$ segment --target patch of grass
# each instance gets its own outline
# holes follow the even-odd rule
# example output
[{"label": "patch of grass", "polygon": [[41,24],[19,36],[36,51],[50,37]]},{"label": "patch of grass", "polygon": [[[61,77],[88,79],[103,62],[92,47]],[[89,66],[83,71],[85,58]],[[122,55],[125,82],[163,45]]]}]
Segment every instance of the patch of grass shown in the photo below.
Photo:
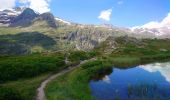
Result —
[{"label": "patch of grass", "polygon": [[2,84],[0,84],[0,100],[35,100],[36,98],[35,99],[36,94],[36,90],[42,81],[48,77],[48,74],[46,74],[32,78],[20,80],[6,83]]},{"label": "patch of grass", "polygon": [[0,27],[0,35],[14,34],[16,34],[22,31],[20,30],[22,29],[17,28],[7,27]]},{"label": "patch of grass", "polygon": [[34,77],[40,75],[44,73],[58,71],[65,68],[66,66],[64,60],[65,59],[63,55],[64,54],[54,54],[50,55],[50,54],[45,55],[39,54],[35,54],[31,55],[23,56],[5,57],[1,57],[0,64],[0,82],[2,83],[8,81],[15,80],[19,79],[24,78]]},{"label": "patch of grass", "polygon": [[18,92],[12,89],[8,88],[0,87],[0,100],[21,100],[21,98]]},{"label": "patch of grass", "polygon": [[92,58],[92,57],[97,56],[97,52],[93,51],[88,52],[82,51],[71,51],[68,56],[68,58],[71,62],[80,61],[81,61]]},{"label": "patch of grass", "polygon": [[112,58],[109,60],[112,60],[114,66],[121,67],[134,66],[140,64],[140,58],[139,57],[125,56],[121,56],[119,57]]}]

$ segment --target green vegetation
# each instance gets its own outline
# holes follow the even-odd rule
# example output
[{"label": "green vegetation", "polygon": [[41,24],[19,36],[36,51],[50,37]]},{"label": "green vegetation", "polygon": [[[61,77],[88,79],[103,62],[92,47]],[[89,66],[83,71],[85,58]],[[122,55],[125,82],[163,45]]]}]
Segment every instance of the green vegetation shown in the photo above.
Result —
[{"label": "green vegetation", "polygon": [[0,100],[6,100],[4,99],[9,100],[20,100],[21,99],[19,93],[15,91],[10,88],[8,88],[0,87]]},{"label": "green vegetation", "polygon": [[0,84],[0,100],[35,100],[36,96],[35,98],[36,94],[36,90],[42,81],[48,77],[50,75],[48,74],[43,74],[45,75],[41,75],[33,78],[23,79],[22,80],[7,82],[9,83]]},{"label": "green vegetation", "polygon": [[134,66],[139,64],[140,62],[140,58],[136,57],[126,56],[119,56],[121,57],[110,58],[110,59],[113,63],[113,65],[119,67],[123,67],[124,66],[125,67],[130,66]]},{"label": "green vegetation", "polygon": [[63,54],[52,54],[46,55],[35,54],[27,56],[23,56],[5,57],[1,57],[0,64],[0,83],[12,80],[16,80],[22,78],[27,78],[37,76],[43,73],[52,72],[60,70],[64,68],[65,66],[64,58]]},{"label": "green vegetation", "polygon": [[82,51],[71,51],[68,56],[68,58],[71,62],[80,61],[81,61],[92,58],[92,57],[97,56],[97,52],[93,51],[88,52]]},{"label": "green vegetation", "polygon": [[[81,56],[84,60],[95,55],[92,52],[86,53],[82,51],[72,51],[69,56],[67,53],[62,52],[50,53],[36,54],[20,56],[1,56],[0,59],[0,83],[1,81],[0,88],[0,92],[1,96],[0,100],[7,100],[5,99],[14,100],[35,100],[36,90],[42,81],[49,76],[49,74],[58,72],[69,66],[69,65],[66,65],[64,61],[66,56],[68,57],[68,60],[70,63],[68,64],[75,64],[73,63],[77,62],[81,62],[79,61],[83,59],[78,59],[81,54]],[[74,59],[75,62],[72,61],[69,59],[70,58]]]},{"label": "green vegetation", "polygon": [[22,31],[20,30],[22,29],[16,28],[15,28],[7,27],[9,28],[5,27],[0,27],[0,35],[7,35],[12,34],[16,34]]},{"label": "green vegetation", "polygon": [[9,56],[11,57],[5,56],[0,57],[0,83],[3,83],[7,81],[15,80],[19,79],[24,78],[34,77],[40,75],[44,73],[53,72],[59,71],[69,66],[65,64],[65,60],[64,62],[66,55],[68,58],[68,62],[69,60],[70,64],[78,63],[82,60],[90,59],[91,58],[95,56],[96,54],[92,52],[76,51],[71,51],[69,54],[61,52],[52,53],[48,53],[38,54],[40,53],[30,55],[16,56]]},{"label": "green vegetation", "polygon": [[156,61],[169,60],[170,56],[170,40],[162,39],[163,40],[154,39],[152,40],[145,40],[141,41],[145,44],[139,46],[131,45],[133,44],[129,45],[130,44],[126,45],[121,51],[121,48],[117,50],[120,51],[115,54],[114,55],[114,51],[112,54],[113,56],[116,55],[114,56],[120,55],[124,55],[135,56],[141,59],[141,63],[146,63]]},{"label": "green vegetation", "polygon": [[[20,33],[13,35],[1,35],[0,40],[0,54],[3,55],[18,55],[29,54],[33,52],[38,52],[42,51],[41,52],[49,50],[52,50],[53,46],[56,45],[56,41],[49,37],[41,33],[35,32],[26,32],[24,33]],[[35,47],[38,47],[36,50]]]}]

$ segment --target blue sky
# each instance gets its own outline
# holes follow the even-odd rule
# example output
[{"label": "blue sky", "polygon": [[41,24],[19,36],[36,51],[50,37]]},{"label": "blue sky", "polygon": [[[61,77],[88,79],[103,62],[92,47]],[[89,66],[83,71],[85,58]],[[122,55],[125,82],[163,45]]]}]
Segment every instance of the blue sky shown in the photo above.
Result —
[{"label": "blue sky", "polygon": [[[148,22],[153,21],[160,21],[167,16],[167,15],[170,11],[170,0],[66,0],[52,0],[51,3],[51,11],[57,16],[67,20],[70,20],[74,22],[89,24],[94,24],[109,23],[118,26],[132,27],[133,26],[142,25]],[[112,13],[111,16],[110,21],[105,21],[98,18],[98,17],[100,14],[100,12],[108,9],[112,9]]]},{"label": "blue sky", "polygon": [[13,8],[11,7],[20,6],[26,6],[31,8],[38,12],[42,13],[45,12],[50,11],[56,16],[69,21],[85,24],[104,24],[102,23],[112,24],[116,26],[127,27],[138,26],[143,25],[149,22],[153,21],[157,23],[161,22],[169,13],[169,17],[166,19],[170,19],[170,0],[0,0],[0,9]]}]

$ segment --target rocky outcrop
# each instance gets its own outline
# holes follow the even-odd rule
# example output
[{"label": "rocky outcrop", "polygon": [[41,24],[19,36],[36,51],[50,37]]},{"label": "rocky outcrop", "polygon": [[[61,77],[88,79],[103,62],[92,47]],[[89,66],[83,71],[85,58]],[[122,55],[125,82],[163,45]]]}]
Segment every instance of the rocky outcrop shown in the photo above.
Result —
[{"label": "rocky outcrop", "polygon": [[19,11],[11,10],[2,10],[4,11],[0,11],[0,23],[6,25],[12,24],[11,23],[11,21],[17,16],[19,15],[17,14],[21,13]]},{"label": "rocky outcrop", "polygon": [[52,15],[54,14],[48,13],[44,13],[40,15],[39,18],[39,19],[44,20],[47,22],[49,26],[53,28],[57,28],[57,27],[54,16]]},{"label": "rocky outcrop", "polygon": [[86,28],[88,27],[84,28],[80,28],[75,31],[70,33],[68,36],[67,40],[71,42],[72,42],[76,49],[80,50],[84,50],[87,51],[92,49],[102,42],[106,40],[111,34],[112,36],[112,31],[104,31],[97,28],[91,27]]}]

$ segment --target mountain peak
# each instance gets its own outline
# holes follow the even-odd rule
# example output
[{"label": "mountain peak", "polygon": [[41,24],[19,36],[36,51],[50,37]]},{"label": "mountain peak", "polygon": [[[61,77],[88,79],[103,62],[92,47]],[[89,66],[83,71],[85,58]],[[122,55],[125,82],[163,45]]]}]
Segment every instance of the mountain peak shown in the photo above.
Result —
[{"label": "mountain peak", "polygon": [[30,9],[31,8],[26,8],[21,14],[13,19],[10,26],[14,27],[17,26],[26,26],[30,25],[33,20],[39,15],[35,13],[34,10]]},{"label": "mountain peak", "polygon": [[35,11],[30,8],[26,8],[21,14],[21,16],[27,17],[30,18],[30,16],[32,20],[33,17],[37,17],[37,14],[34,12]]},{"label": "mountain peak", "polygon": [[0,25],[15,27],[21,26],[22,27],[26,27],[32,24],[32,22],[37,21],[38,21],[37,19],[43,20],[47,22],[49,26],[53,28],[57,28],[57,24],[55,20],[55,18],[52,13],[49,12],[41,14],[37,13],[32,9],[30,8],[21,7],[17,7],[10,10],[8,9],[6,10],[0,11]]},{"label": "mountain peak", "polygon": [[55,20],[55,19],[52,13],[48,12],[46,13],[44,13],[40,15],[40,19],[45,20],[48,24],[49,26],[53,28],[57,28],[57,26]]}]

